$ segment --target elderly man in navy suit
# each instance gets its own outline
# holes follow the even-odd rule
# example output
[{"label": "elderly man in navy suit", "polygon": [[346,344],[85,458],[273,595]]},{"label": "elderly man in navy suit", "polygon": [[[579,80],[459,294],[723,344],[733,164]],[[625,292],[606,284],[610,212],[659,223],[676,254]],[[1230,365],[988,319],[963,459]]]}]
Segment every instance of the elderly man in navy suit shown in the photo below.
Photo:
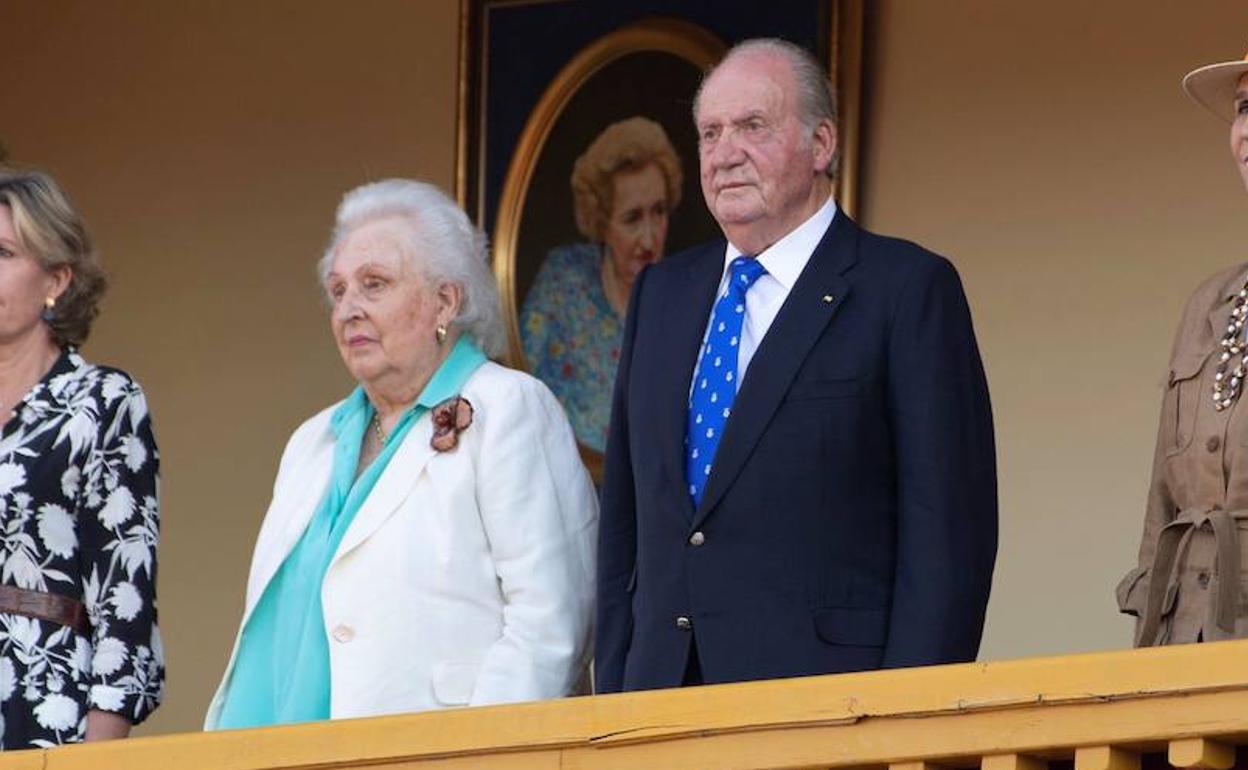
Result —
[{"label": "elderly man in navy suit", "polygon": [[614,395],[600,522],[596,683],[600,693],[965,661],[977,655],[995,557],[997,520],[994,441],[988,392],[963,289],[950,262],[912,243],[868,233],[837,208],[831,192],[837,151],[835,104],[827,78],[809,53],[781,40],[753,40],[737,45],[704,81],[694,105],[704,199],[727,238],[651,265],[635,281]]}]

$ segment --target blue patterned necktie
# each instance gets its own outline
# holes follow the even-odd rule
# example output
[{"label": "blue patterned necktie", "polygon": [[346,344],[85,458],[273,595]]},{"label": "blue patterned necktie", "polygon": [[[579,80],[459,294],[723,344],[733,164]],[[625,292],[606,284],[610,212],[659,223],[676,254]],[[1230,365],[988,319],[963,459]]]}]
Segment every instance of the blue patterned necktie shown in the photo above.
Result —
[{"label": "blue patterned necktie", "polygon": [[737,369],[740,338],[745,314],[746,292],[766,270],[756,258],[742,256],[732,260],[728,284],[715,305],[706,339],[695,374],[690,397],[686,437],[686,479],[695,510],[700,503],[722,433],[728,419],[737,389]]}]

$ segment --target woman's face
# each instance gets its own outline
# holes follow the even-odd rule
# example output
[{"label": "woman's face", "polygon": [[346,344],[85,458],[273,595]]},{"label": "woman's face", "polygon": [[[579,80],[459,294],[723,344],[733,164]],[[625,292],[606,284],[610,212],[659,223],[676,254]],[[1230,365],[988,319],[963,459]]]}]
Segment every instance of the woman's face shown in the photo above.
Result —
[{"label": "woman's face", "polygon": [[1234,98],[1234,111],[1235,117],[1232,123],[1230,134],[1230,142],[1231,152],[1246,189],[1248,189],[1248,73],[1239,79]]},{"label": "woman's face", "polygon": [[19,243],[10,209],[7,205],[0,205],[0,344],[19,340],[39,329],[46,299],[50,297],[56,298],[63,292],[68,282],[69,273],[67,268],[51,272],[45,271],[36,258],[24,249]]},{"label": "woman's face", "polygon": [[404,251],[411,235],[408,225],[396,219],[382,219],[362,225],[350,232],[337,248],[324,286],[332,306],[331,327],[338,349],[348,370],[357,381],[382,387],[389,381],[401,387],[404,383],[424,383],[442,360],[434,331],[440,325],[449,325],[458,306],[459,294],[453,287],[430,287],[412,266]]},{"label": "woman's face", "polygon": [[657,261],[663,256],[668,225],[668,210],[665,178],[657,164],[651,163],[639,169],[616,172],[613,178],[613,208],[609,216],[604,236],[605,246],[617,278],[626,286],[631,286],[636,276],[644,266]]}]

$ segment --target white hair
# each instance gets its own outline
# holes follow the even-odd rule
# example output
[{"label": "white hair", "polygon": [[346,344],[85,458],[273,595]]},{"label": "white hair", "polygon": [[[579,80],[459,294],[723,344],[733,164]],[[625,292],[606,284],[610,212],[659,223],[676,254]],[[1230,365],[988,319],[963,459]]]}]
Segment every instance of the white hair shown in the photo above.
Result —
[{"label": "white hair", "polygon": [[[756,38],[745,40],[734,45],[717,65],[705,74],[694,99],[693,111],[696,122],[701,94],[706,84],[718,69],[731,60],[742,55],[763,53],[778,56],[788,64],[793,75],[797,93],[798,118],[811,135],[822,120],[829,120],[835,128],[838,124],[838,112],[834,88],[825,70],[808,50],[791,42],[778,38]],[[840,155],[839,146],[825,171],[827,177],[836,177],[839,165]]]},{"label": "white hair", "polygon": [[397,219],[407,224],[410,240],[402,250],[412,266],[431,284],[451,283],[461,287],[463,299],[453,325],[475,342],[488,356],[495,357],[504,352],[505,334],[501,318],[498,289],[488,263],[487,237],[472,224],[456,203],[434,185],[405,179],[389,179],[357,187],[345,194],[338,208],[330,242],[317,267],[322,286],[326,283],[337,248],[353,230],[365,224],[382,219]]}]

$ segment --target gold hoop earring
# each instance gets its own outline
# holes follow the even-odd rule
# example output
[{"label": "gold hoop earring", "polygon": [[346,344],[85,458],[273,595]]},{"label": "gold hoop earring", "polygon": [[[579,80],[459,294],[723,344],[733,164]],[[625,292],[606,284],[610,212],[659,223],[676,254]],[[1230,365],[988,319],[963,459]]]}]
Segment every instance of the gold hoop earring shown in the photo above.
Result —
[{"label": "gold hoop earring", "polygon": [[448,331],[445,325],[438,325],[435,330],[436,339],[439,345],[441,345],[445,343]]}]

